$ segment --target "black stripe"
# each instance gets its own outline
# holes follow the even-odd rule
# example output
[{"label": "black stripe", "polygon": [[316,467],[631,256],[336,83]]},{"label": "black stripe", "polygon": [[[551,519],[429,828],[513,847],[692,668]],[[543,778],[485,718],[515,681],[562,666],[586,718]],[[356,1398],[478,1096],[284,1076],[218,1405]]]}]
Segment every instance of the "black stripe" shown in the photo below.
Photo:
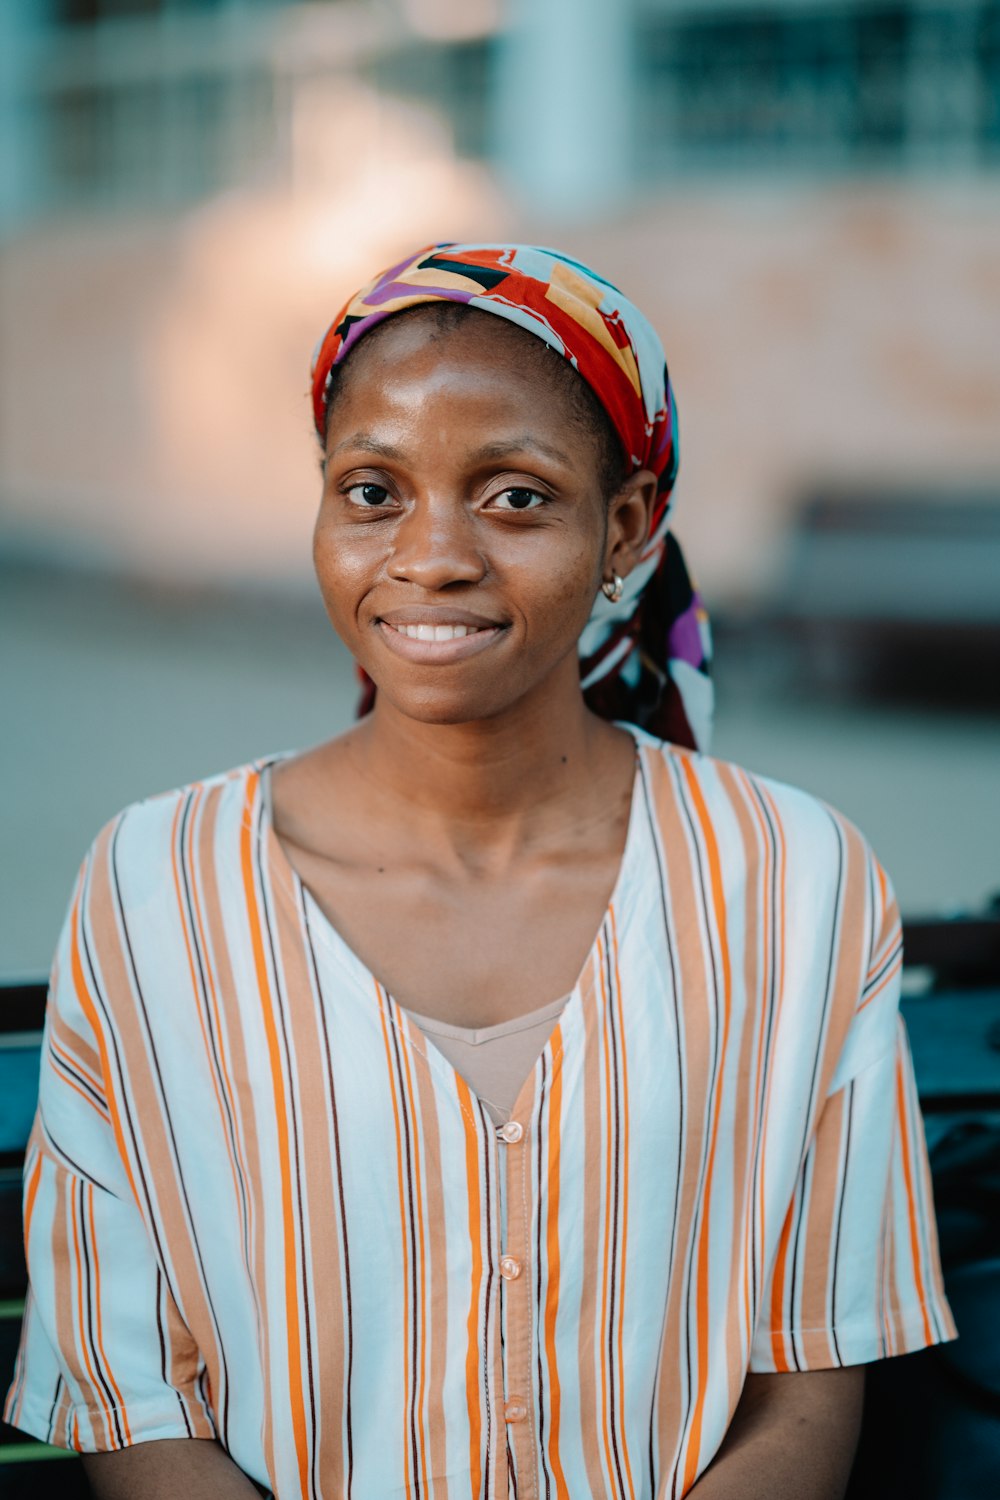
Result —
[{"label": "black stripe", "polygon": [[[210,1292],[201,1246],[195,1231],[193,1215],[185,1181],[180,1169],[180,1156],[157,1051],[153,1044],[148,1010],[139,981],[122,898],[117,859],[117,844],[123,822],[122,818],[112,834],[109,851],[111,885],[117,904],[117,912],[137,1006],[142,1016],[149,1042],[149,1051],[159,1088],[161,1108],[169,1136],[179,1189],[186,1212],[190,1239],[198,1264],[205,1296],[218,1344],[223,1386],[223,1408],[221,1429],[224,1446],[228,1446],[228,1413],[229,1391],[228,1369],[218,1320]],[[127,1091],[123,1086],[121,1093],[123,1107],[128,1117],[136,1164],[148,1208],[148,1225],[156,1244],[160,1262],[165,1271],[166,1261],[158,1231],[149,1188],[142,1169],[137,1136],[131,1117]],[[110,1012],[95,984],[95,995],[104,1010],[109,1039],[115,1050],[118,1077],[125,1081],[115,1032],[110,1023]]]},{"label": "black stripe", "polygon": [[800,1248],[803,1231],[808,1218],[807,1207],[810,1198],[815,1161],[814,1156],[807,1155],[800,1174],[801,1194],[794,1233],[790,1240],[791,1248],[791,1270],[789,1282],[789,1308],[788,1329],[794,1368],[798,1371],[803,1368],[804,1349],[801,1353],[796,1340],[795,1315],[796,1289],[800,1259]]},{"label": "black stripe", "polygon": [[305,902],[300,906],[314,982],[321,1009],[321,1031],[324,1049],[333,1132],[340,1216],[347,1318],[346,1399],[347,1499],[351,1498],[353,1478],[353,1438],[351,1400],[353,1364],[353,1327],[350,1262],[348,1242],[347,1221],[338,1111],[330,1045],[329,1027],[326,1023],[327,1008],[323,994]]},{"label": "black stripe", "polygon": [[[244,1262],[253,1296],[259,1336],[262,1326],[262,1315],[252,1263],[249,1194],[243,1171],[237,1131],[224,1078],[215,1025],[206,979],[209,967],[209,956],[203,953],[196,916],[197,900],[195,896],[194,860],[189,864],[185,851],[186,840],[182,837],[179,862],[186,903],[186,925],[192,950],[197,960],[200,999],[220,1098],[223,1102],[224,1123],[228,1132],[239,1192]],[[192,829],[191,845],[193,850],[195,833]]]},{"label": "black stripe", "polygon": [[514,1464],[512,1452],[508,1437],[507,1446],[508,1474],[509,1486],[512,1486],[512,1500],[517,1500],[518,1494],[516,1469]]},{"label": "black stripe", "polygon": [[840,934],[843,915],[841,908],[844,871],[844,841],[843,832],[833,813],[828,813],[836,833],[838,860],[831,929],[830,949],[828,957],[826,982],[823,1006],[819,1022],[816,1049],[814,1055],[806,1123],[799,1159],[804,1161],[809,1139],[809,1127],[814,1107],[816,1090],[826,1035],[836,957],[840,946]]},{"label": "black stripe", "polygon": [[88,1080],[55,1051],[50,1045],[47,1049],[47,1056],[54,1069],[79,1085],[99,1106],[103,1114],[110,1119],[107,1103],[103,1096],[90,1084]]},{"label": "black stripe", "polygon": [[874,988],[897,960],[903,949],[902,935],[900,936],[880,966],[877,972],[868,979],[862,991],[862,999]]},{"label": "black stripe", "polygon": [[167,1370],[167,1339],[163,1324],[162,1307],[164,1292],[164,1283],[161,1269],[157,1263],[156,1270],[156,1285],[157,1289],[156,1306],[157,1329],[161,1355],[161,1372],[165,1387],[172,1390],[176,1397],[189,1438],[194,1436],[187,1409],[187,1405],[180,1391],[173,1387]]},{"label": "black stripe", "polygon": [[[799,1161],[804,1165],[809,1150],[811,1125],[816,1101],[816,1092],[822,1058],[824,1054],[836,959],[839,950],[842,915],[841,909],[844,863],[844,846],[842,829],[833,814],[828,813],[837,836],[838,863],[823,1008],[819,1019],[802,1144],[799,1153]],[[795,1304],[799,1249],[804,1217],[806,1195],[803,1183],[803,1201],[797,1221],[794,1241],[789,1289],[789,1332],[793,1361],[797,1370],[801,1368],[799,1351],[796,1344],[795,1321]]]},{"label": "black stripe", "polygon": [[94,1187],[111,1197],[118,1198],[116,1194],[95,1179],[78,1164],[55,1140],[51,1133],[45,1120],[40,1104],[38,1110],[38,1118],[41,1129],[51,1153],[56,1159],[58,1164],[62,1166],[72,1174],[84,1180]]},{"label": "black stripe", "polygon": [[63,1383],[63,1377],[60,1372],[57,1376],[52,1403],[50,1409],[48,1425],[48,1435],[50,1442],[54,1435],[57,1408]]},{"label": "black stripe", "polygon": [[85,1210],[85,1184],[81,1183],[77,1187],[80,1236],[83,1259],[83,1286],[80,1290],[85,1309],[87,1337],[99,1381],[110,1408],[118,1449],[125,1447],[124,1435],[119,1417],[119,1412],[109,1380],[105,1373],[94,1328],[93,1290],[91,1264],[91,1251],[88,1237]]},{"label": "black stripe", "polygon": [[836,1335],[837,1319],[836,1299],[837,1295],[837,1274],[846,1186],[849,1174],[853,1108],[854,1080],[848,1085],[847,1102],[847,1120],[843,1170],[840,1177],[834,1243],[831,1283],[831,1334],[836,1358],[839,1364],[843,1364]]}]

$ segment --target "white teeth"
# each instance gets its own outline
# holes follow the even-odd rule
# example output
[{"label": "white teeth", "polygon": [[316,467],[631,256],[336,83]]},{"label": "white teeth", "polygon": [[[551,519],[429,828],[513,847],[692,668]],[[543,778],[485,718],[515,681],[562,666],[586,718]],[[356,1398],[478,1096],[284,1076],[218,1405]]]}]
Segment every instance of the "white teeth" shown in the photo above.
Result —
[{"label": "white teeth", "polygon": [[421,623],[413,625],[400,625],[396,627],[399,632],[412,639],[424,641],[446,641],[467,636],[477,632],[478,628],[464,625],[438,625]]}]

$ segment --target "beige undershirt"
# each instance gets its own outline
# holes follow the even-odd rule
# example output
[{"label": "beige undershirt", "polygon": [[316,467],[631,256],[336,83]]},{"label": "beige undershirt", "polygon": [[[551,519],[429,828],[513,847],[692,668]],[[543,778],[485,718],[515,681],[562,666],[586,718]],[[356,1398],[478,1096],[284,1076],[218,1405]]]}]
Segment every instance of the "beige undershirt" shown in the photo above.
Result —
[{"label": "beige undershirt", "polygon": [[567,1001],[568,996],[511,1021],[482,1028],[458,1026],[420,1015],[407,1008],[407,1013],[470,1086],[498,1126],[509,1120],[514,1104],[525,1081],[534,1068]]},{"label": "beige undershirt", "polygon": [[[412,1020],[464,1079],[498,1126],[508,1121],[520,1090],[534,1068],[569,997],[565,996],[541,1008],[509,1021],[486,1027],[472,1028],[436,1020],[404,1007]],[[261,786],[266,816],[273,826],[270,777],[270,766],[261,773]]]}]

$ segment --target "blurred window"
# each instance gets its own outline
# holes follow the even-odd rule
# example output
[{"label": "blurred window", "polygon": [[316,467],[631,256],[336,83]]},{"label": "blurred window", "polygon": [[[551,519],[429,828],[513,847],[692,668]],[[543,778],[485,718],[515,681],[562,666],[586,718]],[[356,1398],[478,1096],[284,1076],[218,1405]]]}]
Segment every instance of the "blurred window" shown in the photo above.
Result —
[{"label": "blurred window", "polygon": [[863,170],[996,166],[1000,128],[1000,5],[997,0],[951,0],[947,3],[861,4],[772,3],[752,7],[677,0],[640,0],[636,53],[639,87],[637,154],[643,175],[711,169]]},{"label": "blurred window", "polygon": [[155,13],[163,8],[164,0],[57,0],[55,8],[57,22],[64,24],[92,24],[104,19],[138,15],[147,15]]},{"label": "blurred window", "polygon": [[[488,158],[497,141],[492,101],[496,34],[432,36],[409,27],[403,0],[97,0],[52,0],[47,8],[9,7],[6,36],[23,48],[26,62],[0,112],[30,167],[30,181],[15,191],[0,175],[0,219],[51,208],[167,205],[237,186],[291,180],[296,101],[302,88],[335,90],[342,79],[367,79],[379,91],[431,107],[460,156]],[[1000,0],[841,0],[768,0],[623,0],[620,25],[631,28],[633,47],[633,172],[640,182],[713,172],[808,173],[986,171],[1000,166]]]}]

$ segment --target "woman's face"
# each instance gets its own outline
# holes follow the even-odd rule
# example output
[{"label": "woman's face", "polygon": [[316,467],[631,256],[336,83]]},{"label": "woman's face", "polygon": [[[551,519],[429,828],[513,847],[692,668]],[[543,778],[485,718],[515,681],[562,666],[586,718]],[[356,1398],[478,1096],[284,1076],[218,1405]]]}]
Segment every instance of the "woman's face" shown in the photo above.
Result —
[{"label": "woman's face", "polygon": [[353,352],[334,400],[326,443],[323,496],[314,534],[314,561],[324,601],[334,627],[384,697],[402,713],[425,722],[456,723],[494,717],[530,695],[579,690],[577,643],[603,578],[630,570],[645,538],[655,479],[643,470],[608,503],[600,485],[600,439],[581,419],[562,380],[555,379],[546,349],[525,332],[480,312],[443,331],[431,317],[412,314],[389,321]]}]

